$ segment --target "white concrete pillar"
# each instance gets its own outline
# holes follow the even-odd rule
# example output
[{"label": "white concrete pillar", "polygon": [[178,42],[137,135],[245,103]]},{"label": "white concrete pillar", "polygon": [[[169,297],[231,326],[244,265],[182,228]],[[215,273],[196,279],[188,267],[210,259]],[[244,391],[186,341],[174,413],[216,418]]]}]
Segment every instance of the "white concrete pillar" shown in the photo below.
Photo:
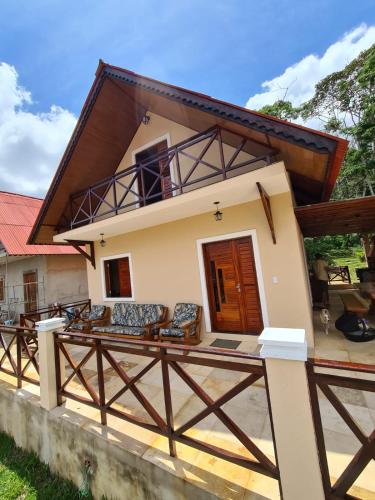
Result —
[{"label": "white concrete pillar", "polygon": [[307,358],[307,346],[305,330],[284,328],[265,328],[257,341],[262,345],[260,353],[265,360],[273,420],[277,454],[284,500],[325,500],[312,415],[305,362]]},{"label": "white concrete pillar", "polygon": [[[57,406],[56,371],[55,357],[54,338],[53,332],[58,331],[64,331],[65,323],[63,318],[52,318],[36,322],[36,327],[38,334],[39,366],[40,388],[40,401],[43,408],[50,410]],[[65,380],[65,363],[60,355],[60,364],[61,380]]]}]

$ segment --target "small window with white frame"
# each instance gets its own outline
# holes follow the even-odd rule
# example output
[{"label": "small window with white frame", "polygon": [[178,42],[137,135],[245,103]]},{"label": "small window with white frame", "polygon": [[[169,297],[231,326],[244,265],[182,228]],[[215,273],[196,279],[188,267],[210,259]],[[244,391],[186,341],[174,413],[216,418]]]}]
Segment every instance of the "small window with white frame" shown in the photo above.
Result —
[{"label": "small window with white frame", "polygon": [[129,253],[102,258],[103,286],[103,296],[104,300],[125,300],[130,301],[134,300],[134,292],[131,257]]}]

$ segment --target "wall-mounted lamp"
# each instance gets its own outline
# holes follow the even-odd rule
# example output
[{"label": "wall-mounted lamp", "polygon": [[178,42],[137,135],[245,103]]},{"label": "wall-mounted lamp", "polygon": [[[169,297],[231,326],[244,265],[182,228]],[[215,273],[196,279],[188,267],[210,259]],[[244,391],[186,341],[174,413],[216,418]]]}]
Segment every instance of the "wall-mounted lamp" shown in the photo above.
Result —
[{"label": "wall-mounted lamp", "polygon": [[101,238],[100,243],[101,247],[105,248],[104,247],[106,246],[106,242],[103,237],[104,237],[104,233],[100,233]]},{"label": "wall-mounted lamp", "polygon": [[216,212],[212,215],[214,215],[216,221],[221,221],[223,216],[222,212],[219,209],[219,203],[221,202],[216,201],[218,202],[214,202],[214,204],[216,207]]},{"label": "wall-mounted lamp", "polygon": [[148,125],[150,121],[151,117],[146,112],[142,119],[142,123],[145,125]]}]

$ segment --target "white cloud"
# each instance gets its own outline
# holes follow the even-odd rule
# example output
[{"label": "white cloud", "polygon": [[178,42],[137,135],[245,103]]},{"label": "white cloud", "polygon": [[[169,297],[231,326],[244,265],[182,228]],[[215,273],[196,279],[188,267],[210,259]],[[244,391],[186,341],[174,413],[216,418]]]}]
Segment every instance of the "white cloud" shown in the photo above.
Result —
[{"label": "white cloud", "polygon": [[32,97],[30,92],[20,86],[16,69],[7,63],[0,63],[0,190],[5,190],[43,196],[48,188],[59,161],[76,123],[76,117],[69,111],[57,106],[52,106],[48,112],[42,113],[34,113],[29,109],[32,102]]},{"label": "white cloud", "polygon": [[294,105],[298,105],[312,97],[316,83],[331,73],[342,69],[361,52],[375,43],[375,26],[369,26],[362,24],[345,35],[335,43],[331,45],[321,57],[311,54],[307,56],[295,64],[289,67],[280,75],[268,81],[262,83],[263,92],[258,93],[248,99],[246,107],[253,109],[258,109],[267,104],[271,104],[277,100],[284,98],[287,90],[287,100],[291,101]]}]

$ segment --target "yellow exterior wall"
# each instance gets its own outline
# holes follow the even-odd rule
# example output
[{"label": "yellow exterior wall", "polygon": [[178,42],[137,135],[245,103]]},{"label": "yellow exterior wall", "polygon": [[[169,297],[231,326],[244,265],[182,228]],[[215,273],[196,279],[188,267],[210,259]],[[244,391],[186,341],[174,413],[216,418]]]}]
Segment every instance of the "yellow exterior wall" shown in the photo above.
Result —
[{"label": "yellow exterior wall", "polygon": [[[204,214],[107,239],[106,245],[103,249],[96,241],[95,246],[97,266],[96,271],[88,264],[89,295],[94,303],[103,303],[101,257],[130,252],[132,258],[135,300],[139,303],[162,303],[168,306],[172,313],[175,302],[190,301],[202,304],[202,296],[196,240],[253,229],[256,229],[269,319],[269,326],[306,328],[309,345],[313,346],[313,335],[310,304],[303,255],[300,245],[300,236],[294,213],[290,193],[271,197],[271,203],[276,231],[277,245],[273,244],[264,211],[260,200],[223,209],[223,221],[217,223],[210,212]],[[273,277],[277,277],[278,284],[273,283]],[[115,302],[104,302],[109,306]]]},{"label": "yellow exterior wall", "polygon": [[[152,143],[156,144],[160,140],[168,140],[168,146],[172,146],[185,140],[197,134],[195,130],[191,129],[153,113],[149,113],[151,118],[148,126],[141,123],[116,171],[122,171],[135,164],[135,152],[146,148]],[[217,167],[221,165],[219,145],[215,139],[202,159],[207,162]],[[188,174],[194,163],[193,159],[180,154],[179,160],[182,182]],[[199,164],[189,178],[189,182],[216,172],[205,164]],[[219,175],[184,188],[184,193],[222,180],[223,176]],[[265,163],[261,161],[234,170],[227,173],[228,178],[245,173]],[[187,149],[187,153],[194,156],[198,157],[209,140],[207,139]],[[227,164],[236,150],[231,146],[223,144],[224,159]],[[252,159],[253,156],[241,150],[233,165]],[[175,159],[171,161],[171,177],[174,182],[178,182]],[[122,184],[129,185],[133,179],[134,171],[121,178]],[[126,195],[123,205],[137,201],[136,196],[130,192]],[[118,183],[116,189],[117,200],[121,199],[126,190]],[[98,215],[108,212],[109,206],[104,202],[98,210]],[[106,197],[107,202],[113,204],[113,192],[111,188]],[[137,180],[132,187],[135,192],[139,189]],[[119,211],[119,213],[135,208],[135,204],[130,207]]]},{"label": "yellow exterior wall", "polygon": [[[117,170],[120,171],[134,164],[133,152],[140,149],[144,149],[146,145],[164,136],[168,136],[170,141],[169,147],[177,144],[197,134],[197,131],[174,122],[154,113],[148,113],[150,116],[150,121],[148,125],[141,124],[133,138]],[[215,141],[205,155],[204,160],[217,166],[220,166],[219,157],[219,149],[217,141]],[[187,173],[193,161],[188,157],[181,155],[180,160],[181,172]],[[228,161],[236,150],[230,146],[225,144],[223,145],[225,160]],[[193,147],[189,148],[190,153],[198,156],[206,142],[202,142]],[[251,155],[241,151],[236,163],[239,163],[247,159],[251,159]],[[201,165],[196,174],[209,173],[214,171],[208,167]]]}]

